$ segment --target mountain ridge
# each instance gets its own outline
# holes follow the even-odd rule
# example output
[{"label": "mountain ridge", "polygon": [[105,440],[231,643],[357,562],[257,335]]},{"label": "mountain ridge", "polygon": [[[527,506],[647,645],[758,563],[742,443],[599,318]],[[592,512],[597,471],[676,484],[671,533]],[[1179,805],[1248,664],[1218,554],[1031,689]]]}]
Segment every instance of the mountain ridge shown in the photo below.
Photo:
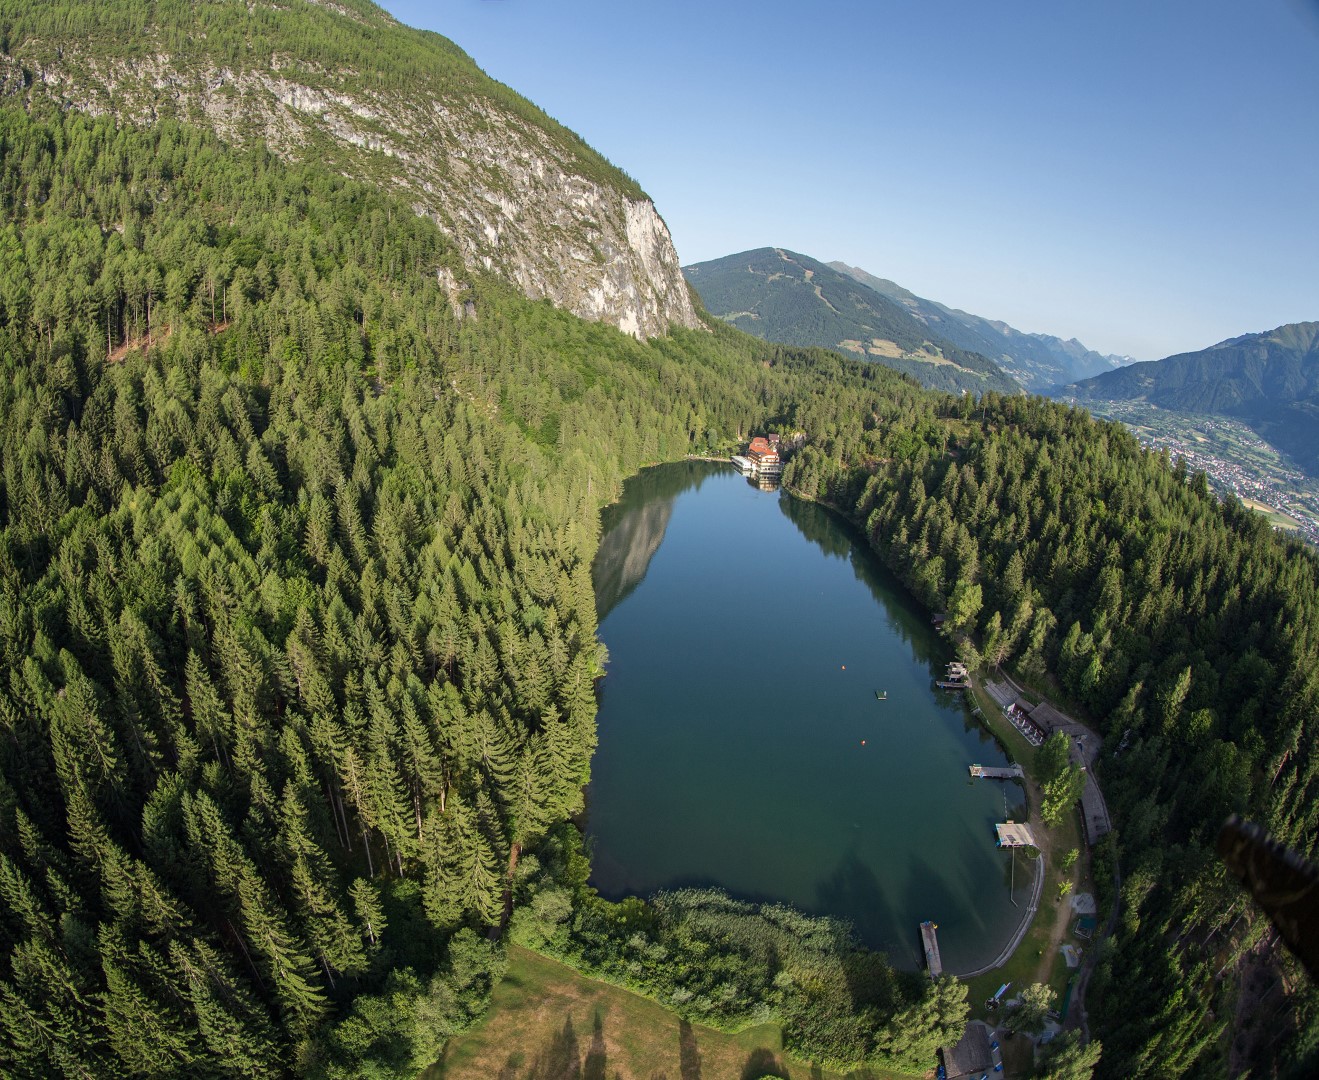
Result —
[{"label": "mountain ridge", "polygon": [[985,318],[919,296],[897,283],[841,261],[832,261],[827,264],[902,306],[933,330],[962,348],[983,353],[1029,390],[1044,393],[1053,386],[1102,373],[1113,368],[1136,362],[1130,356],[1104,355],[1088,348],[1075,337],[1064,339],[1051,335],[1017,330],[1005,321]]},{"label": "mountain ridge", "polygon": [[910,375],[932,389],[978,393],[988,390],[1017,394],[1021,388],[992,361],[935,335],[897,303],[811,257],[779,247],[763,247],[682,268],[685,275],[712,314],[753,335],[787,345],[826,347],[844,354],[877,362]]},{"label": "mountain ridge", "polygon": [[1143,401],[1171,411],[1227,416],[1240,419],[1261,436],[1295,459],[1309,473],[1319,476],[1319,442],[1313,434],[1319,427],[1319,321],[1288,324],[1267,331],[1230,338],[1206,348],[1135,365],[1060,387],[1058,394],[1083,404],[1100,401]]},{"label": "mountain ridge", "polygon": [[[148,124],[165,117],[203,124],[235,144],[265,142],[281,159],[322,161],[341,173],[399,191],[453,240],[468,270],[497,273],[534,300],[544,298],[587,319],[608,322],[641,339],[698,324],[667,226],[638,184],[533,104],[484,74],[463,50],[438,34],[410,29],[366,0],[327,4],[298,0],[286,5],[228,0],[201,6],[166,0],[142,8],[92,4],[49,14],[12,0],[1,0],[0,97],[48,96],[66,107]],[[456,277],[447,283],[455,299],[464,289]]]}]

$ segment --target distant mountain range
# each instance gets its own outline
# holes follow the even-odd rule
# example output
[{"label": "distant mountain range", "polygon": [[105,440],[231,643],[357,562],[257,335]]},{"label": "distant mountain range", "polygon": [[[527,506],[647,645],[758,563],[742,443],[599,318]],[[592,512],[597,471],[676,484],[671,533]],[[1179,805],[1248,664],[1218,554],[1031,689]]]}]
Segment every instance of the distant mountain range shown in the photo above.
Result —
[{"label": "distant mountain range", "polygon": [[995,390],[1010,393],[1020,392],[1020,386],[995,362],[936,333],[903,307],[856,279],[810,257],[780,248],[767,247],[685,267],[683,272],[711,313],[760,338],[788,345],[823,346],[848,355],[873,360],[911,375],[927,387],[955,392]]},{"label": "distant mountain range", "polygon": [[917,296],[896,283],[838,261],[828,263],[831,268],[848,275],[904,308],[936,334],[960,347],[987,356],[1029,391],[1044,392],[1058,384],[1074,382],[1136,362],[1132,357],[1097,353],[1075,339],[1065,340],[1051,335],[1022,332],[1003,322],[984,318]]},{"label": "distant mountain range", "polygon": [[1107,401],[1142,401],[1170,411],[1227,416],[1238,419],[1291,458],[1310,475],[1319,475],[1319,321],[1285,325],[1271,331],[1232,338],[1204,350],[1176,355],[1158,361],[1136,364],[1061,388],[1053,395],[1083,404]]},{"label": "distant mountain range", "polygon": [[763,248],[685,267],[683,271],[711,313],[759,337],[786,344],[816,345],[877,361],[913,375],[926,386],[948,390],[1044,391],[1134,362],[1131,357],[1098,354],[1077,341],[1019,331],[1005,323],[976,316],[918,296],[898,284],[842,262],[825,263],[785,249]]}]

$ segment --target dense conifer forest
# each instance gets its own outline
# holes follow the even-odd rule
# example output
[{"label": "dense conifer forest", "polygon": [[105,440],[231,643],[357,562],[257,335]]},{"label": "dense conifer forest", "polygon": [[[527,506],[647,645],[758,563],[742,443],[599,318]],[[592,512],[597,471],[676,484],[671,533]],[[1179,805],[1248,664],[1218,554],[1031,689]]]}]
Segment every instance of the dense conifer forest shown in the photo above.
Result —
[{"label": "dense conifer forest", "polygon": [[355,1074],[377,1058],[406,1075],[475,1015],[499,963],[485,931],[502,924],[519,857],[579,807],[594,740],[594,680],[602,671],[589,571],[601,506],[641,464],[709,448],[797,396],[823,403],[841,394],[860,410],[929,407],[914,386],[887,374],[774,350],[728,331],[679,334],[647,346],[480,280],[455,306],[436,273],[455,264],[437,229],[381,195],[321,171],[285,167],[263,152],[235,153],[195,130],[162,124],[147,131],[40,109],[0,113],[4,444],[0,512],[0,647],[4,653],[0,884],[4,895],[0,1019],[14,1076]]},{"label": "dense conifer forest", "polygon": [[1256,1075],[1308,1076],[1319,1047],[1319,997],[1213,853],[1218,828],[1235,811],[1260,822],[1285,843],[1313,855],[1319,811],[1319,562],[1298,543],[1281,540],[1257,514],[1210,496],[1205,478],[1141,449],[1132,435],[1045,400],[984,395],[979,401],[946,399],[938,406],[944,443],[919,442],[900,426],[855,423],[814,440],[785,470],[784,482],[846,511],[919,598],[948,617],[948,630],[972,635],[962,649],[992,668],[1007,663],[1091,717],[1106,739],[1099,776],[1118,829],[1098,847],[1099,880],[1121,867],[1117,936],[1105,942],[1093,987],[1092,1019],[1105,1047],[1101,1076],[1179,1076],[1210,1064],[1220,1071],[1238,1022],[1232,965],[1250,950],[1268,951],[1282,963],[1283,1003],[1268,1014],[1272,1044]]},{"label": "dense conifer forest", "polygon": [[[697,893],[610,906],[592,896],[574,827],[594,743],[594,681],[603,668],[590,575],[603,506],[643,464],[723,449],[755,430],[803,433],[786,482],[851,514],[917,595],[978,641],[983,658],[1058,689],[1106,732],[1103,780],[1119,826],[1100,857],[1121,870],[1121,919],[1090,993],[1105,1077],[1222,1072],[1235,1018],[1233,964],[1267,929],[1210,854],[1223,815],[1244,810],[1297,848],[1314,851],[1319,578],[1315,560],[1115,428],[1040,399],[939,397],[878,366],[764,344],[717,324],[642,344],[465,271],[437,228],[379,191],[166,121],[145,131],[37,104],[0,110],[0,651],[0,1058],[11,1076],[410,1076],[483,1011],[507,934],[659,995],[687,1015],[729,1024],[775,1016],[805,1054],[916,1067],[966,1012],[963,990],[896,975],[837,927]],[[1257,1076],[1300,1070],[1319,1039],[1314,992],[1282,962],[1290,981],[1267,1015],[1278,1031]]]}]

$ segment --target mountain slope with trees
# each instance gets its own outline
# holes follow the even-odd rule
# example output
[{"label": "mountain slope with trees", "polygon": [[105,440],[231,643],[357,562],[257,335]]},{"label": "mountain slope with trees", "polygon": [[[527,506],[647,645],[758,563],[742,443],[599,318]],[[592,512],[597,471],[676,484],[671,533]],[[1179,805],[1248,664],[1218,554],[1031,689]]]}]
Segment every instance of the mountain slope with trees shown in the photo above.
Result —
[{"label": "mountain slope with trees", "polygon": [[462,260],[444,281],[456,295],[470,272],[495,272],[533,299],[545,298],[586,318],[604,320],[642,337],[698,325],[668,231],[639,185],[531,103],[485,75],[460,48],[438,34],[412,30],[367,0],[266,2],[167,0],[97,3],[0,0],[0,98],[44,95],[78,108],[143,123],[169,118],[211,128],[231,143],[264,144],[286,160],[314,162],[402,194],[415,211],[439,223]]},{"label": "mountain slope with trees", "polygon": [[[1319,564],[1195,478],[1075,409],[1018,395],[940,396],[877,364],[762,342],[717,322],[646,342],[529,299],[506,280],[469,271],[457,243],[395,192],[276,154],[255,138],[235,147],[205,125],[83,115],[35,76],[0,106],[0,894],[0,1061],[15,1076],[410,1077],[484,1010],[508,932],[615,979],[651,972],[650,989],[690,1019],[780,1018],[799,1045],[838,1060],[916,1064],[966,1013],[958,984],[897,977],[837,927],[702,894],[610,905],[593,895],[573,815],[588,777],[601,651],[591,574],[602,506],[644,464],[727,447],[765,428],[805,433],[787,482],[848,511],[920,599],[957,615],[986,658],[1057,685],[1125,751],[1101,766],[1117,829],[1099,855],[1124,870],[1118,939],[1104,948],[1089,1003],[1104,1044],[1104,1077],[1223,1073],[1240,961],[1248,954],[1280,972],[1282,989],[1252,1019],[1275,1033],[1257,1075],[1309,1076],[1319,1038],[1319,1003],[1210,853],[1219,818],[1241,809],[1311,856],[1319,823]],[[131,29],[153,12],[193,15],[192,5],[122,4],[111,13]],[[86,10],[50,4],[52,28],[86,28]]]},{"label": "mountain slope with trees", "polygon": [[1080,403],[1103,401],[1143,401],[1171,411],[1232,417],[1240,420],[1298,462],[1311,476],[1319,476],[1319,333],[1319,321],[1285,325],[1269,332],[1239,336],[1198,352],[1180,354],[1153,362],[1139,364],[1061,388],[1058,393]]},{"label": "mountain slope with trees", "polygon": [[[859,369],[827,354],[795,355],[727,330],[688,332],[648,344],[525,299],[493,278],[473,281],[468,304],[454,307],[440,279],[459,257],[437,228],[389,197],[310,165],[293,170],[264,150],[232,151],[207,132],[164,122],[144,131],[38,104],[30,111],[0,110],[1,249],[0,644],[8,677],[0,689],[0,1037],[9,1075],[408,1075],[433,1060],[445,1038],[478,1016],[501,961],[486,933],[551,889],[535,885],[581,800],[595,738],[594,680],[602,671],[591,577],[601,506],[641,464],[710,449],[793,400],[838,398],[859,412],[927,407],[915,385],[882,368]],[[887,997],[890,1009],[917,1008],[924,988],[904,983]]]},{"label": "mountain slope with trees", "polygon": [[685,274],[711,313],[755,336],[785,344],[821,346],[877,362],[911,375],[927,387],[955,392],[1014,391],[1020,389],[1010,377],[983,356],[962,349],[937,336],[904,309],[850,278],[811,258],[776,248],[763,248],[683,268]]},{"label": "mountain slope with trees", "polygon": [[1000,321],[986,319],[918,296],[898,284],[835,260],[827,265],[851,277],[901,306],[937,334],[961,348],[977,352],[991,359],[1028,390],[1041,393],[1061,384],[1088,378],[1134,362],[1131,357],[1100,354],[1087,348],[1074,338],[1065,340],[1052,335],[1022,332]]}]

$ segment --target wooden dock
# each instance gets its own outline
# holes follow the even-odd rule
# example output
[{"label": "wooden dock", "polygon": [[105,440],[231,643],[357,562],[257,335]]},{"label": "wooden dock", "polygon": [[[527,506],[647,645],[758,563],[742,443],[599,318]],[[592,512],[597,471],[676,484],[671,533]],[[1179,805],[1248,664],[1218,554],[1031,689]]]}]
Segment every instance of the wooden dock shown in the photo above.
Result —
[{"label": "wooden dock", "polygon": [[937,979],[943,972],[937,936],[937,925],[931,921],[927,920],[920,923],[920,928],[927,967],[931,979]]},{"label": "wooden dock", "polygon": [[940,680],[935,684],[942,689],[967,689],[971,688],[971,683],[964,681],[950,681]]},{"label": "wooden dock", "polygon": [[968,767],[972,778],[1000,779],[1004,780],[1024,778],[1024,772],[1021,765],[1015,764],[1007,768],[985,767],[978,764],[973,764]]},{"label": "wooden dock", "polygon": [[998,846],[1002,848],[1023,847],[1027,846],[1038,847],[1029,824],[1019,823],[1009,820],[1008,822],[995,825],[998,841]]}]

